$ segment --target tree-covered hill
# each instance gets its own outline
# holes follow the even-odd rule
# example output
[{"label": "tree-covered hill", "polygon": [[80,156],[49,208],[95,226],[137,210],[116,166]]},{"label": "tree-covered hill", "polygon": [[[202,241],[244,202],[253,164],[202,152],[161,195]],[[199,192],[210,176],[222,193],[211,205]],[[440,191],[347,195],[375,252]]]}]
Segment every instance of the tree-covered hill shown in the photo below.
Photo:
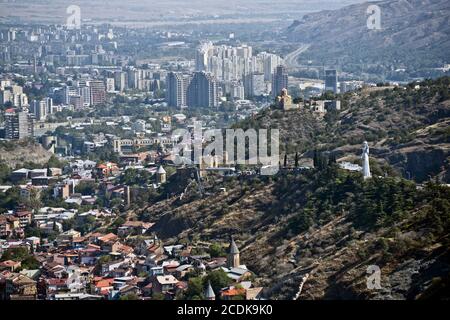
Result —
[{"label": "tree-covered hill", "polygon": [[[272,177],[258,177],[230,180],[225,184],[227,192],[211,189],[211,194],[202,198],[194,196],[181,202],[175,197],[150,206],[140,213],[141,218],[156,223],[152,231],[169,243],[182,242],[190,243],[227,242],[229,235],[234,235],[241,250],[242,260],[257,276],[259,283],[267,288],[265,293],[268,297],[290,299],[294,296],[302,277],[308,272],[310,276],[305,285],[303,299],[341,298],[361,299],[372,298],[390,298],[403,299],[418,298],[432,293],[448,282],[448,258],[450,218],[450,188],[431,182],[422,187],[401,178],[375,178],[364,181],[359,173],[352,173],[338,168],[336,164],[331,163],[324,168],[304,171],[289,170]],[[365,271],[370,264],[380,266],[382,274],[383,291],[369,291],[365,286]]]},{"label": "tree-covered hill", "polygon": [[[450,109],[449,76],[438,79],[412,83],[406,86],[365,88],[360,91],[338,95],[342,105],[341,112],[328,112],[324,117],[305,108],[288,111],[268,109],[255,117],[237,125],[246,128],[279,128],[281,138],[281,151],[288,153],[288,161],[293,161],[295,152],[311,158],[313,149],[334,153],[339,160],[357,161],[363,141],[368,141],[371,148],[371,154],[381,167],[392,166],[400,175],[422,182],[438,175],[442,181],[450,182],[449,161],[450,142],[449,137]],[[382,171],[389,170],[385,167]]]},{"label": "tree-covered hill", "polygon": [[[450,190],[443,182],[447,180],[448,165],[449,77],[395,88],[374,88],[340,96],[343,107],[340,113],[331,112],[323,117],[306,109],[290,111],[267,109],[255,117],[236,125],[245,128],[280,128],[283,152],[288,154],[287,166],[274,176],[242,176],[223,178],[209,174],[203,182],[206,191],[201,197],[195,182],[188,185],[182,194],[168,194],[136,213],[141,220],[155,222],[153,229],[166,243],[227,243],[230,235],[234,236],[241,251],[241,259],[256,275],[257,283],[265,287],[265,297],[290,300],[296,295],[300,282],[309,274],[299,299],[414,299],[434,297],[448,297],[449,270]],[[352,172],[341,169],[336,161],[358,159],[363,140],[370,141],[373,179],[363,180],[360,172]],[[410,161],[415,156],[428,162],[437,161],[439,169],[433,178],[419,179],[422,169],[413,167]],[[376,266],[381,270],[381,289],[371,291],[366,285],[367,269]],[[316,167],[309,169],[297,167],[293,161],[296,151],[304,157],[316,158]],[[403,179],[401,168],[408,168],[417,181]],[[178,184],[180,179],[170,178],[164,190],[171,190],[170,183]],[[444,152],[445,158],[438,158],[434,152]],[[434,172],[427,167],[424,171],[428,175]],[[322,151],[330,151],[332,156],[326,156]]]}]

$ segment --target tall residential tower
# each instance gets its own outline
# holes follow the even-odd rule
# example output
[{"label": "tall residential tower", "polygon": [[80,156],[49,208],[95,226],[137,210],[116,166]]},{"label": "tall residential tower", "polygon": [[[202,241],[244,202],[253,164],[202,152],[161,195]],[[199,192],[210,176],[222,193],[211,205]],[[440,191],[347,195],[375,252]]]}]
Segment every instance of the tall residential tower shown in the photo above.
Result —
[{"label": "tall residential tower", "polygon": [[212,107],[218,107],[218,93],[217,82],[211,74],[203,72],[195,72],[193,77],[187,89],[187,105],[190,107],[203,107],[207,108]]},{"label": "tall residential tower", "polygon": [[278,65],[276,69],[274,76],[273,74],[272,85],[272,96],[277,97],[283,89],[288,89],[288,74],[285,66],[281,65]]},{"label": "tall residential tower", "polygon": [[166,78],[167,96],[167,101],[169,106],[176,107],[181,107],[186,105],[186,92],[189,79],[180,73],[173,72],[169,72]]},{"label": "tall residential tower", "polygon": [[5,111],[5,137],[8,139],[17,140],[33,136],[34,131],[33,124],[33,116],[26,111],[23,111],[11,108]]},{"label": "tall residential tower", "polygon": [[325,91],[331,91],[336,94],[337,92],[338,94],[338,81],[337,70],[333,69],[329,70],[325,70]]}]

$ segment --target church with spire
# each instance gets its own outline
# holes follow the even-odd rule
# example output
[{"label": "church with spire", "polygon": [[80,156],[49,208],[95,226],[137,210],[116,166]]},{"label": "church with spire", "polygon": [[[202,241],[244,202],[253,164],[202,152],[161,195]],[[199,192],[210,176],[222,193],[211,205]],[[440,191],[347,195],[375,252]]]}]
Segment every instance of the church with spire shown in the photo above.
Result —
[{"label": "church with spire", "polygon": [[231,243],[230,241],[229,251],[227,259],[227,264],[228,268],[236,268],[240,266],[240,253],[238,248],[235,242],[233,237],[231,237]]},{"label": "church with spire", "polygon": [[204,292],[204,296],[206,300],[215,300],[215,294],[212,288],[210,281],[208,281],[208,283]]}]

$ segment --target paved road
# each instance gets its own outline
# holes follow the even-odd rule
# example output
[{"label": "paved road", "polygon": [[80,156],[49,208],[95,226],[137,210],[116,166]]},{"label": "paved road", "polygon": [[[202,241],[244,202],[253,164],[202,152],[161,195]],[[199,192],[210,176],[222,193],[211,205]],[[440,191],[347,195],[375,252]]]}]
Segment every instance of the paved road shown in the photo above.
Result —
[{"label": "paved road", "polygon": [[288,54],[287,54],[284,60],[288,68],[294,68],[301,67],[297,60],[299,55],[308,49],[311,46],[308,44],[301,44],[299,48],[292,52]]}]

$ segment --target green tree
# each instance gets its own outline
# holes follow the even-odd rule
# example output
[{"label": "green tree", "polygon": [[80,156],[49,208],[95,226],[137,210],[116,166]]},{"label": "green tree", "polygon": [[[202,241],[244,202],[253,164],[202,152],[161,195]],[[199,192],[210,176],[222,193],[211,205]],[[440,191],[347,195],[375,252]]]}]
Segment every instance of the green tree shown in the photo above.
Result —
[{"label": "green tree", "polygon": [[82,181],[84,182],[80,182],[75,188],[75,190],[77,193],[81,193],[83,195],[91,195],[95,194],[96,186],[96,185],[94,182],[90,181]]},{"label": "green tree", "polygon": [[29,257],[29,253],[26,247],[17,247],[15,248],[8,248],[3,254],[1,258],[1,261],[11,260],[16,261],[22,261]]},{"label": "green tree", "polygon": [[2,161],[1,163],[0,161],[0,183],[4,183],[8,181],[9,179],[10,173],[11,175],[12,170],[7,164]]},{"label": "green tree", "polygon": [[50,168],[63,168],[65,164],[64,162],[59,160],[55,155],[52,155],[49,160],[48,159],[47,166]]},{"label": "green tree", "polygon": [[74,228],[75,226],[75,221],[72,217],[72,219],[68,219],[63,221],[62,223],[63,231],[67,231]]},{"label": "green tree", "polygon": [[154,293],[152,296],[152,300],[165,300],[165,295],[161,293]]},{"label": "green tree", "polygon": [[27,207],[36,212],[43,206],[43,204],[41,200],[41,195],[39,191],[33,188],[34,189],[31,189],[29,196],[24,202],[26,207]]},{"label": "green tree", "polygon": [[40,264],[39,262],[34,256],[30,255],[29,255],[22,261],[21,265],[23,269],[35,270],[40,268]]},{"label": "green tree", "polygon": [[140,298],[134,293],[129,293],[120,297],[120,300],[140,300]]},{"label": "green tree", "polygon": [[11,210],[15,208],[19,205],[21,201],[20,196],[20,190],[18,187],[14,187],[4,192],[0,192],[0,213],[2,213],[8,210]]},{"label": "green tree", "polygon": [[225,249],[219,244],[218,243],[214,243],[210,245],[209,249],[209,253],[211,257],[222,257],[226,255]]},{"label": "green tree", "polygon": [[203,285],[207,284],[209,280],[213,289],[217,296],[217,294],[221,291],[219,290],[225,287],[226,287],[233,282],[224,271],[220,269],[220,270],[213,271],[206,276],[203,280]]},{"label": "green tree", "polygon": [[188,299],[192,299],[196,296],[201,297],[203,296],[203,282],[201,278],[199,277],[193,277],[188,280],[188,287],[186,291],[186,298]]}]

